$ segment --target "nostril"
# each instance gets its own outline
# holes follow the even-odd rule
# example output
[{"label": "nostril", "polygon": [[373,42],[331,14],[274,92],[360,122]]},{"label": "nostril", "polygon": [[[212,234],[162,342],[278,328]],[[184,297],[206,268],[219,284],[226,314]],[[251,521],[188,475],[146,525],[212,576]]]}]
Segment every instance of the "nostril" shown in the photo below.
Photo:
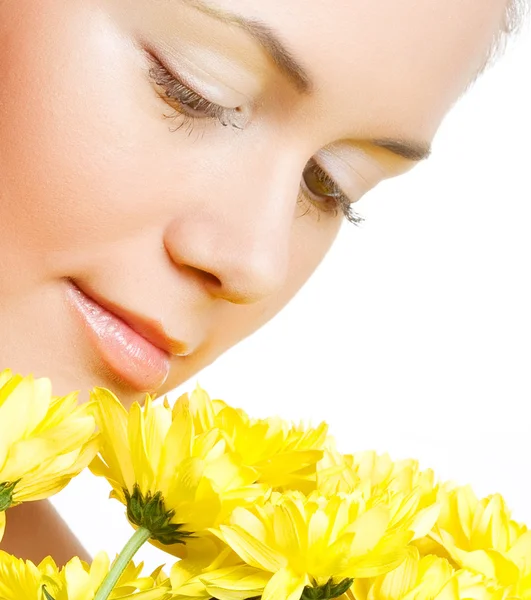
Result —
[{"label": "nostril", "polygon": [[217,276],[210,272],[190,265],[183,265],[183,268],[185,268],[195,276],[199,280],[209,288],[218,289],[222,287],[222,282]]},{"label": "nostril", "polygon": [[210,286],[220,287],[222,285],[221,281],[218,277],[211,273],[210,272],[198,270],[201,274],[202,277],[204,278],[206,283]]}]

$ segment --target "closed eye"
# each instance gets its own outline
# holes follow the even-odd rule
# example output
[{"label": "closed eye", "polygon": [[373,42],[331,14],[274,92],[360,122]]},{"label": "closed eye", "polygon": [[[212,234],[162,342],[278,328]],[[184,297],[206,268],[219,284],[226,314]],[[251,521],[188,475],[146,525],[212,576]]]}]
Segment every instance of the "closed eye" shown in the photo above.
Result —
[{"label": "closed eye", "polygon": [[352,209],[352,203],[329,174],[325,172],[317,162],[312,158],[308,162],[303,172],[300,194],[311,205],[315,205],[321,212],[331,212],[336,214],[339,209],[351,224],[359,225],[364,219]]},{"label": "closed eye", "polygon": [[162,64],[160,60],[150,53],[147,54],[151,64],[149,74],[154,83],[162,89],[165,97],[163,99],[169,101],[176,110],[183,115],[196,119],[216,119],[224,126],[230,125],[237,129],[242,129],[239,108],[227,108],[214,103],[205,98],[188,86]]}]

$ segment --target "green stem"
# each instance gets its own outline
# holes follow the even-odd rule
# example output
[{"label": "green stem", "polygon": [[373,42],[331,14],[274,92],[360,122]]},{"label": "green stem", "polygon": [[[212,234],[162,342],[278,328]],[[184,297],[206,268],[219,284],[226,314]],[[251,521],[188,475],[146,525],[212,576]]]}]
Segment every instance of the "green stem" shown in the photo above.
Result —
[{"label": "green stem", "polygon": [[94,600],[107,600],[110,594],[113,590],[120,577],[132,558],[138,550],[151,536],[151,532],[147,529],[143,527],[139,527],[132,536],[124,547],[111,566],[110,570],[95,595]]}]

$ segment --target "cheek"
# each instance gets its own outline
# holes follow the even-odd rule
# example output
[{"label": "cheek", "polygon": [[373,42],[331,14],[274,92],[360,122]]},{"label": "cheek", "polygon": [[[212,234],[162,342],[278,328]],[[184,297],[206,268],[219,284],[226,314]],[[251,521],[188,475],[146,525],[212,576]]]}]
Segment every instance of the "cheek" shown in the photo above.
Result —
[{"label": "cheek", "polygon": [[[249,203],[257,182],[275,180],[263,165],[267,153],[278,147],[278,140],[251,139],[243,150],[220,128],[210,138],[167,131],[173,124],[161,116],[173,112],[158,98],[147,80],[142,55],[103,13],[82,0],[71,0],[66,4],[50,0],[18,0],[16,11],[0,1],[0,82],[0,224],[9,223],[0,236],[0,255],[11,272],[0,269],[0,288],[14,288],[13,276],[22,280],[62,277],[90,264],[103,256],[111,257],[118,246],[134,247],[135,256],[128,255],[128,263],[140,266],[150,253],[144,251],[148,239],[160,238],[170,219],[190,220],[200,206],[205,213],[219,212],[218,223],[238,221],[235,216],[249,210],[248,219],[258,219],[258,206],[263,213],[275,196],[287,204],[276,219],[291,218],[293,200],[299,178],[296,161],[279,167],[278,190],[271,189]],[[233,329],[238,339],[249,333],[274,316],[300,288],[322,259],[337,233],[340,219],[310,215],[296,218],[291,231],[289,272],[285,284],[279,292],[253,307],[226,306],[227,318],[236,315]],[[239,165],[237,174],[227,170],[228,166]],[[163,264],[148,267],[164,269]]]},{"label": "cheek", "polygon": [[86,253],[96,246],[114,239],[127,237],[156,221],[158,203],[152,203],[160,173],[165,167],[154,150],[157,140],[153,139],[155,114],[150,104],[152,92],[147,83],[141,84],[142,72],[131,58],[132,51],[99,13],[92,13],[80,2],[58,3],[51,0],[27,1],[21,0],[16,9],[0,8],[0,19],[4,27],[0,33],[0,221],[11,225],[0,241],[1,254],[11,251],[20,261],[24,255],[32,262],[53,254],[60,263],[63,258]]}]

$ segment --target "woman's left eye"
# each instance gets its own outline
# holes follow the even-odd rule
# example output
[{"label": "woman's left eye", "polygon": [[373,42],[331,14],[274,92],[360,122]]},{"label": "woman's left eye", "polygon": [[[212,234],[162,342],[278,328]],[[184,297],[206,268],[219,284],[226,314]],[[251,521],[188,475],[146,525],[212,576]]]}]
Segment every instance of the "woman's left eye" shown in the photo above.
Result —
[{"label": "woman's left eye", "polygon": [[149,74],[155,84],[162,88],[165,96],[164,100],[170,102],[177,112],[179,114],[184,117],[185,124],[188,119],[217,119],[224,126],[230,125],[235,128],[239,129],[243,128],[238,123],[238,116],[240,112],[238,109],[230,109],[211,102],[191,89],[178,79],[166,69],[161,62],[150,53],[148,53],[148,57],[151,63]]},{"label": "woman's left eye", "polygon": [[317,163],[313,158],[309,160],[303,172],[301,187],[302,198],[318,209],[324,212],[333,212],[335,215],[339,209],[348,221],[356,225],[363,221],[363,217],[357,214],[352,208],[352,203],[342,191],[337,184]]}]

